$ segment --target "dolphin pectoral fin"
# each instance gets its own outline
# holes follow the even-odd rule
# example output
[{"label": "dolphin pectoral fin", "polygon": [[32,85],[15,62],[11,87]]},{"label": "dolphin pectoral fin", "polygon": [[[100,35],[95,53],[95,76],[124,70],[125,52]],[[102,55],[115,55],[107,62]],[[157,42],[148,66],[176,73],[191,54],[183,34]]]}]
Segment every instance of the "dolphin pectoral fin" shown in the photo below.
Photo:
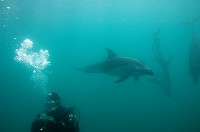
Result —
[{"label": "dolphin pectoral fin", "polygon": [[135,82],[139,80],[139,76],[135,76]]},{"label": "dolphin pectoral fin", "polygon": [[115,82],[115,83],[119,83],[124,81],[130,77],[129,75],[125,75],[127,76],[122,76],[116,81]]}]

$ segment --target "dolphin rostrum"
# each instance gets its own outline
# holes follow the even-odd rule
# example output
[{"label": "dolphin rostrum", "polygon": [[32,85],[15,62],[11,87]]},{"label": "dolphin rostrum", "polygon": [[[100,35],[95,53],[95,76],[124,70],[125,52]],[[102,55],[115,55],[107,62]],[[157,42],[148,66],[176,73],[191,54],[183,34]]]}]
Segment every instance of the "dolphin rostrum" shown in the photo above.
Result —
[{"label": "dolphin rostrum", "polygon": [[107,48],[104,49],[106,50],[108,55],[106,60],[102,61],[104,62],[97,63],[93,65],[88,66],[82,69],[78,68],[75,69],[78,70],[83,71],[87,73],[101,73],[120,77],[119,79],[114,82],[118,83],[122,82],[124,81],[130,77],[135,77],[135,81],[139,80],[139,76],[149,75],[153,75],[153,72],[148,66],[141,62],[133,58],[125,57],[121,57],[117,55],[111,50]]}]

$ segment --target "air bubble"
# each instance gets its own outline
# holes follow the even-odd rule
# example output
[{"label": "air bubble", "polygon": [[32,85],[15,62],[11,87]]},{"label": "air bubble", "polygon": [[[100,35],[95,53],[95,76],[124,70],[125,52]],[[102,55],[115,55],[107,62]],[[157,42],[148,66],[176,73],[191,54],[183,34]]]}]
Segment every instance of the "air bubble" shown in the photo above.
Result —
[{"label": "air bubble", "polygon": [[16,61],[21,63],[24,64],[27,68],[32,70],[32,75],[31,80],[33,80],[34,84],[34,86],[39,88],[45,93],[48,91],[46,87],[48,82],[48,77],[45,73],[45,68],[50,65],[49,57],[49,53],[48,50],[39,50],[39,52],[35,52],[32,50],[33,46],[33,42],[29,39],[25,39],[21,44],[21,47],[18,49],[16,49],[16,54],[17,54],[15,58]]}]

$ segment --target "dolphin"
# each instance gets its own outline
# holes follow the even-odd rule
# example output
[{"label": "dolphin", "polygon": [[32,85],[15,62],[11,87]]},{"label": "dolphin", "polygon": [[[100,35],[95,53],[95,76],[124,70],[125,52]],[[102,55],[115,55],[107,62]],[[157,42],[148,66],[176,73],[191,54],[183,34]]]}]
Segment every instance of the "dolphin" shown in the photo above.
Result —
[{"label": "dolphin", "polygon": [[196,18],[189,20],[188,20],[182,23],[184,24],[192,26],[200,21],[200,16],[197,16]]},{"label": "dolphin", "polygon": [[156,64],[159,68],[156,69],[160,69],[159,73],[157,73],[161,76],[155,76],[151,79],[149,80],[152,81],[154,83],[159,85],[164,91],[167,95],[169,97],[170,97],[171,81],[170,82],[169,70],[169,66],[171,62],[172,58],[172,57],[171,55],[167,61],[165,58],[164,58],[162,53],[160,49],[160,28],[158,28],[158,29],[154,34],[154,42],[152,46],[153,54],[153,56],[156,62]]},{"label": "dolphin", "polygon": [[200,40],[197,35],[197,34],[192,27],[192,41],[189,54],[189,66],[190,74],[192,77],[193,81],[195,85],[197,84],[200,78]]},{"label": "dolphin", "polygon": [[153,72],[148,66],[136,59],[128,57],[121,57],[114,53],[111,49],[107,48],[104,49],[107,51],[107,58],[103,61],[86,67],[81,69],[82,68],[76,68],[76,70],[82,71],[88,73],[101,73],[114,76],[119,76],[119,79],[115,81],[115,83],[119,83],[124,81],[130,77],[135,77],[135,81],[139,81],[138,80],[140,76],[149,75],[153,75]]}]

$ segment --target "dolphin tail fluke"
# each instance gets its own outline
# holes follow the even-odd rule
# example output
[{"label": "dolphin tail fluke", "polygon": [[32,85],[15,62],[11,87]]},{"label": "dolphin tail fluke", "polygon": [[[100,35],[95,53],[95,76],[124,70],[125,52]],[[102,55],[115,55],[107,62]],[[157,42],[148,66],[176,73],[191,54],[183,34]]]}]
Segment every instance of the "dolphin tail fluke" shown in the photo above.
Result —
[{"label": "dolphin tail fluke", "polygon": [[171,87],[169,82],[165,82],[165,80],[163,83],[163,80],[156,79],[154,78],[150,78],[149,81],[159,86],[162,90],[167,96],[168,97],[172,96],[171,95]]},{"label": "dolphin tail fluke", "polygon": [[166,97],[170,97],[171,93],[171,84],[169,79],[165,79],[167,80],[163,80],[162,84],[160,86],[165,94],[168,96]]},{"label": "dolphin tail fluke", "polygon": [[167,87],[167,85],[162,87],[164,92],[167,96],[168,97],[172,96],[171,95],[171,92],[169,84]]},{"label": "dolphin tail fluke", "polygon": [[172,54],[170,57],[166,62],[166,65],[168,68],[173,58]]}]

